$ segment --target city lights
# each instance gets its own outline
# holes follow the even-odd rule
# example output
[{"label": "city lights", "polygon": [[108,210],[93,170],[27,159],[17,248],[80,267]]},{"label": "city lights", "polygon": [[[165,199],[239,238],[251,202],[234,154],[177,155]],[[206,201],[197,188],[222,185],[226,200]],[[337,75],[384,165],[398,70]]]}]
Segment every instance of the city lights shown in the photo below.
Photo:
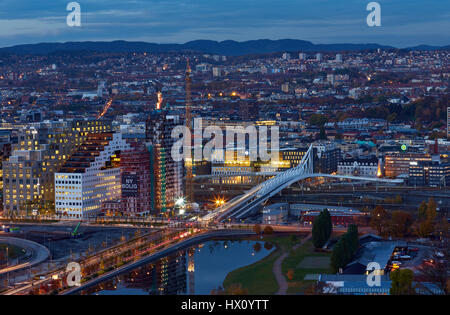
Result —
[{"label": "city lights", "polygon": [[[304,295],[448,295],[448,278],[450,187],[450,51],[448,29],[448,1],[434,0],[382,1],[179,1],[72,1],[42,0],[32,6],[10,0],[0,9],[0,295],[115,295],[146,295],[152,310],[214,312],[240,310],[282,313],[280,306],[289,306],[290,298],[296,311]],[[350,304],[329,303],[334,313]],[[385,312],[393,307],[374,302]],[[395,303],[403,314],[406,303]]]}]

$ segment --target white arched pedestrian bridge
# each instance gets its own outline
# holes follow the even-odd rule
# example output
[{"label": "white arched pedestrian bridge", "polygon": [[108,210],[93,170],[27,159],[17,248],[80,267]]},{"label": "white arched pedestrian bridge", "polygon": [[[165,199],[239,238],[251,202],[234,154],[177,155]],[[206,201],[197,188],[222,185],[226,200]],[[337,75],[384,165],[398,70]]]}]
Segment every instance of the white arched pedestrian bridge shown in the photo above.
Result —
[{"label": "white arched pedestrian bridge", "polygon": [[365,181],[391,183],[398,184],[404,181],[400,179],[388,179],[340,175],[322,174],[313,172],[313,146],[311,145],[303,157],[299,165],[284,172],[279,173],[275,176],[249,190],[245,193],[232,199],[222,206],[201,218],[202,222],[221,221],[228,218],[241,219],[259,209],[260,205],[286,188],[299,181],[309,178],[319,177],[351,180],[360,181]]}]

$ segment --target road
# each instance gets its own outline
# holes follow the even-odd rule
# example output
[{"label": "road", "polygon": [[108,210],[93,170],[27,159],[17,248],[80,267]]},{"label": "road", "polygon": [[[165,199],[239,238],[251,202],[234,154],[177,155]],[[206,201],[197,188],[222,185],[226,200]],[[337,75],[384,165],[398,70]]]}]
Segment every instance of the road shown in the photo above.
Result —
[{"label": "road", "polygon": [[28,251],[31,252],[32,256],[27,262],[20,264],[8,267],[0,270],[0,276],[13,271],[17,271],[32,267],[45,261],[50,257],[50,251],[45,247],[35,242],[24,239],[9,237],[0,237],[0,243],[6,244],[13,245],[23,248]]},{"label": "road", "polygon": [[116,269],[113,271],[100,276],[83,284],[79,287],[75,287],[64,292],[62,295],[66,295],[75,294],[91,286],[95,285],[126,272],[134,269],[146,263],[156,260],[183,249],[208,240],[212,238],[220,237],[243,236],[254,235],[255,233],[247,231],[237,230],[219,230],[215,231],[208,231],[185,239],[175,244],[171,244],[165,248],[160,250],[133,263],[125,265]]}]

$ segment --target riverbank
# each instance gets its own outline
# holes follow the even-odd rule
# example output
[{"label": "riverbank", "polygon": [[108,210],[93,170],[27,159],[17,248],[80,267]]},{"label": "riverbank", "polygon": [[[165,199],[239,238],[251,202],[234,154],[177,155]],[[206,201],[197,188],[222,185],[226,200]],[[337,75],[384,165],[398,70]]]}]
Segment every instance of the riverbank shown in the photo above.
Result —
[{"label": "riverbank", "polygon": [[[228,274],[223,283],[224,289],[232,294],[233,288],[239,288],[247,294],[254,295],[272,295],[277,293],[280,289],[279,282],[283,283],[283,279],[277,281],[277,277],[284,276],[284,287],[287,283],[287,287],[280,288],[288,294],[304,294],[305,290],[311,286],[315,281],[304,279],[307,274],[330,273],[330,253],[318,252],[315,251],[311,240],[302,240],[300,236],[295,235],[287,236],[281,236],[273,235],[263,237],[261,240],[274,245],[277,248],[270,255],[255,263],[235,270]],[[281,264],[281,275],[274,272],[280,267],[276,264]]]},{"label": "riverbank", "polygon": [[276,246],[276,250],[261,260],[255,263],[235,270],[229,273],[222,284],[226,291],[231,291],[236,287],[242,288],[247,294],[254,295],[273,295],[278,291],[279,287],[275,276],[273,272],[273,266],[276,260],[285,252],[288,252],[296,244],[299,237],[287,236],[268,235],[261,238],[254,238],[254,240],[263,241],[265,242],[265,246]]}]

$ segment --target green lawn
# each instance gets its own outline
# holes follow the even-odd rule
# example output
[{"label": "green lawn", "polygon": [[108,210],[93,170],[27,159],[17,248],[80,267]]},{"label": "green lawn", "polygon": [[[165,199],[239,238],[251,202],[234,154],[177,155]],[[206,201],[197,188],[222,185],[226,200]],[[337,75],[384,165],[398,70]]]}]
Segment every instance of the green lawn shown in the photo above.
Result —
[{"label": "green lawn", "polygon": [[[294,251],[291,248],[290,255],[283,261],[282,268],[283,273],[288,281],[289,286],[287,292],[290,294],[294,294],[303,293],[305,289],[312,285],[315,280],[304,280],[305,275],[309,274],[330,273],[331,271],[329,261],[330,253],[316,252],[315,253],[312,241],[308,241]],[[292,280],[289,280],[286,275],[291,268],[294,271]]]},{"label": "green lawn", "polygon": [[272,270],[274,263],[281,253],[290,250],[300,239],[299,237],[297,241],[295,241],[289,236],[278,237],[273,235],[263,237],[263,241],[269,242],[273,244],[277,247],[271,254],[259,261],[253,264],[234,270],[228,274],[223,283],[223,287],[227,289],[236,284],[240,284],[243,289],[248,291],[248,294],[259,295],[266,295],[275,294],[279,288]]}]

